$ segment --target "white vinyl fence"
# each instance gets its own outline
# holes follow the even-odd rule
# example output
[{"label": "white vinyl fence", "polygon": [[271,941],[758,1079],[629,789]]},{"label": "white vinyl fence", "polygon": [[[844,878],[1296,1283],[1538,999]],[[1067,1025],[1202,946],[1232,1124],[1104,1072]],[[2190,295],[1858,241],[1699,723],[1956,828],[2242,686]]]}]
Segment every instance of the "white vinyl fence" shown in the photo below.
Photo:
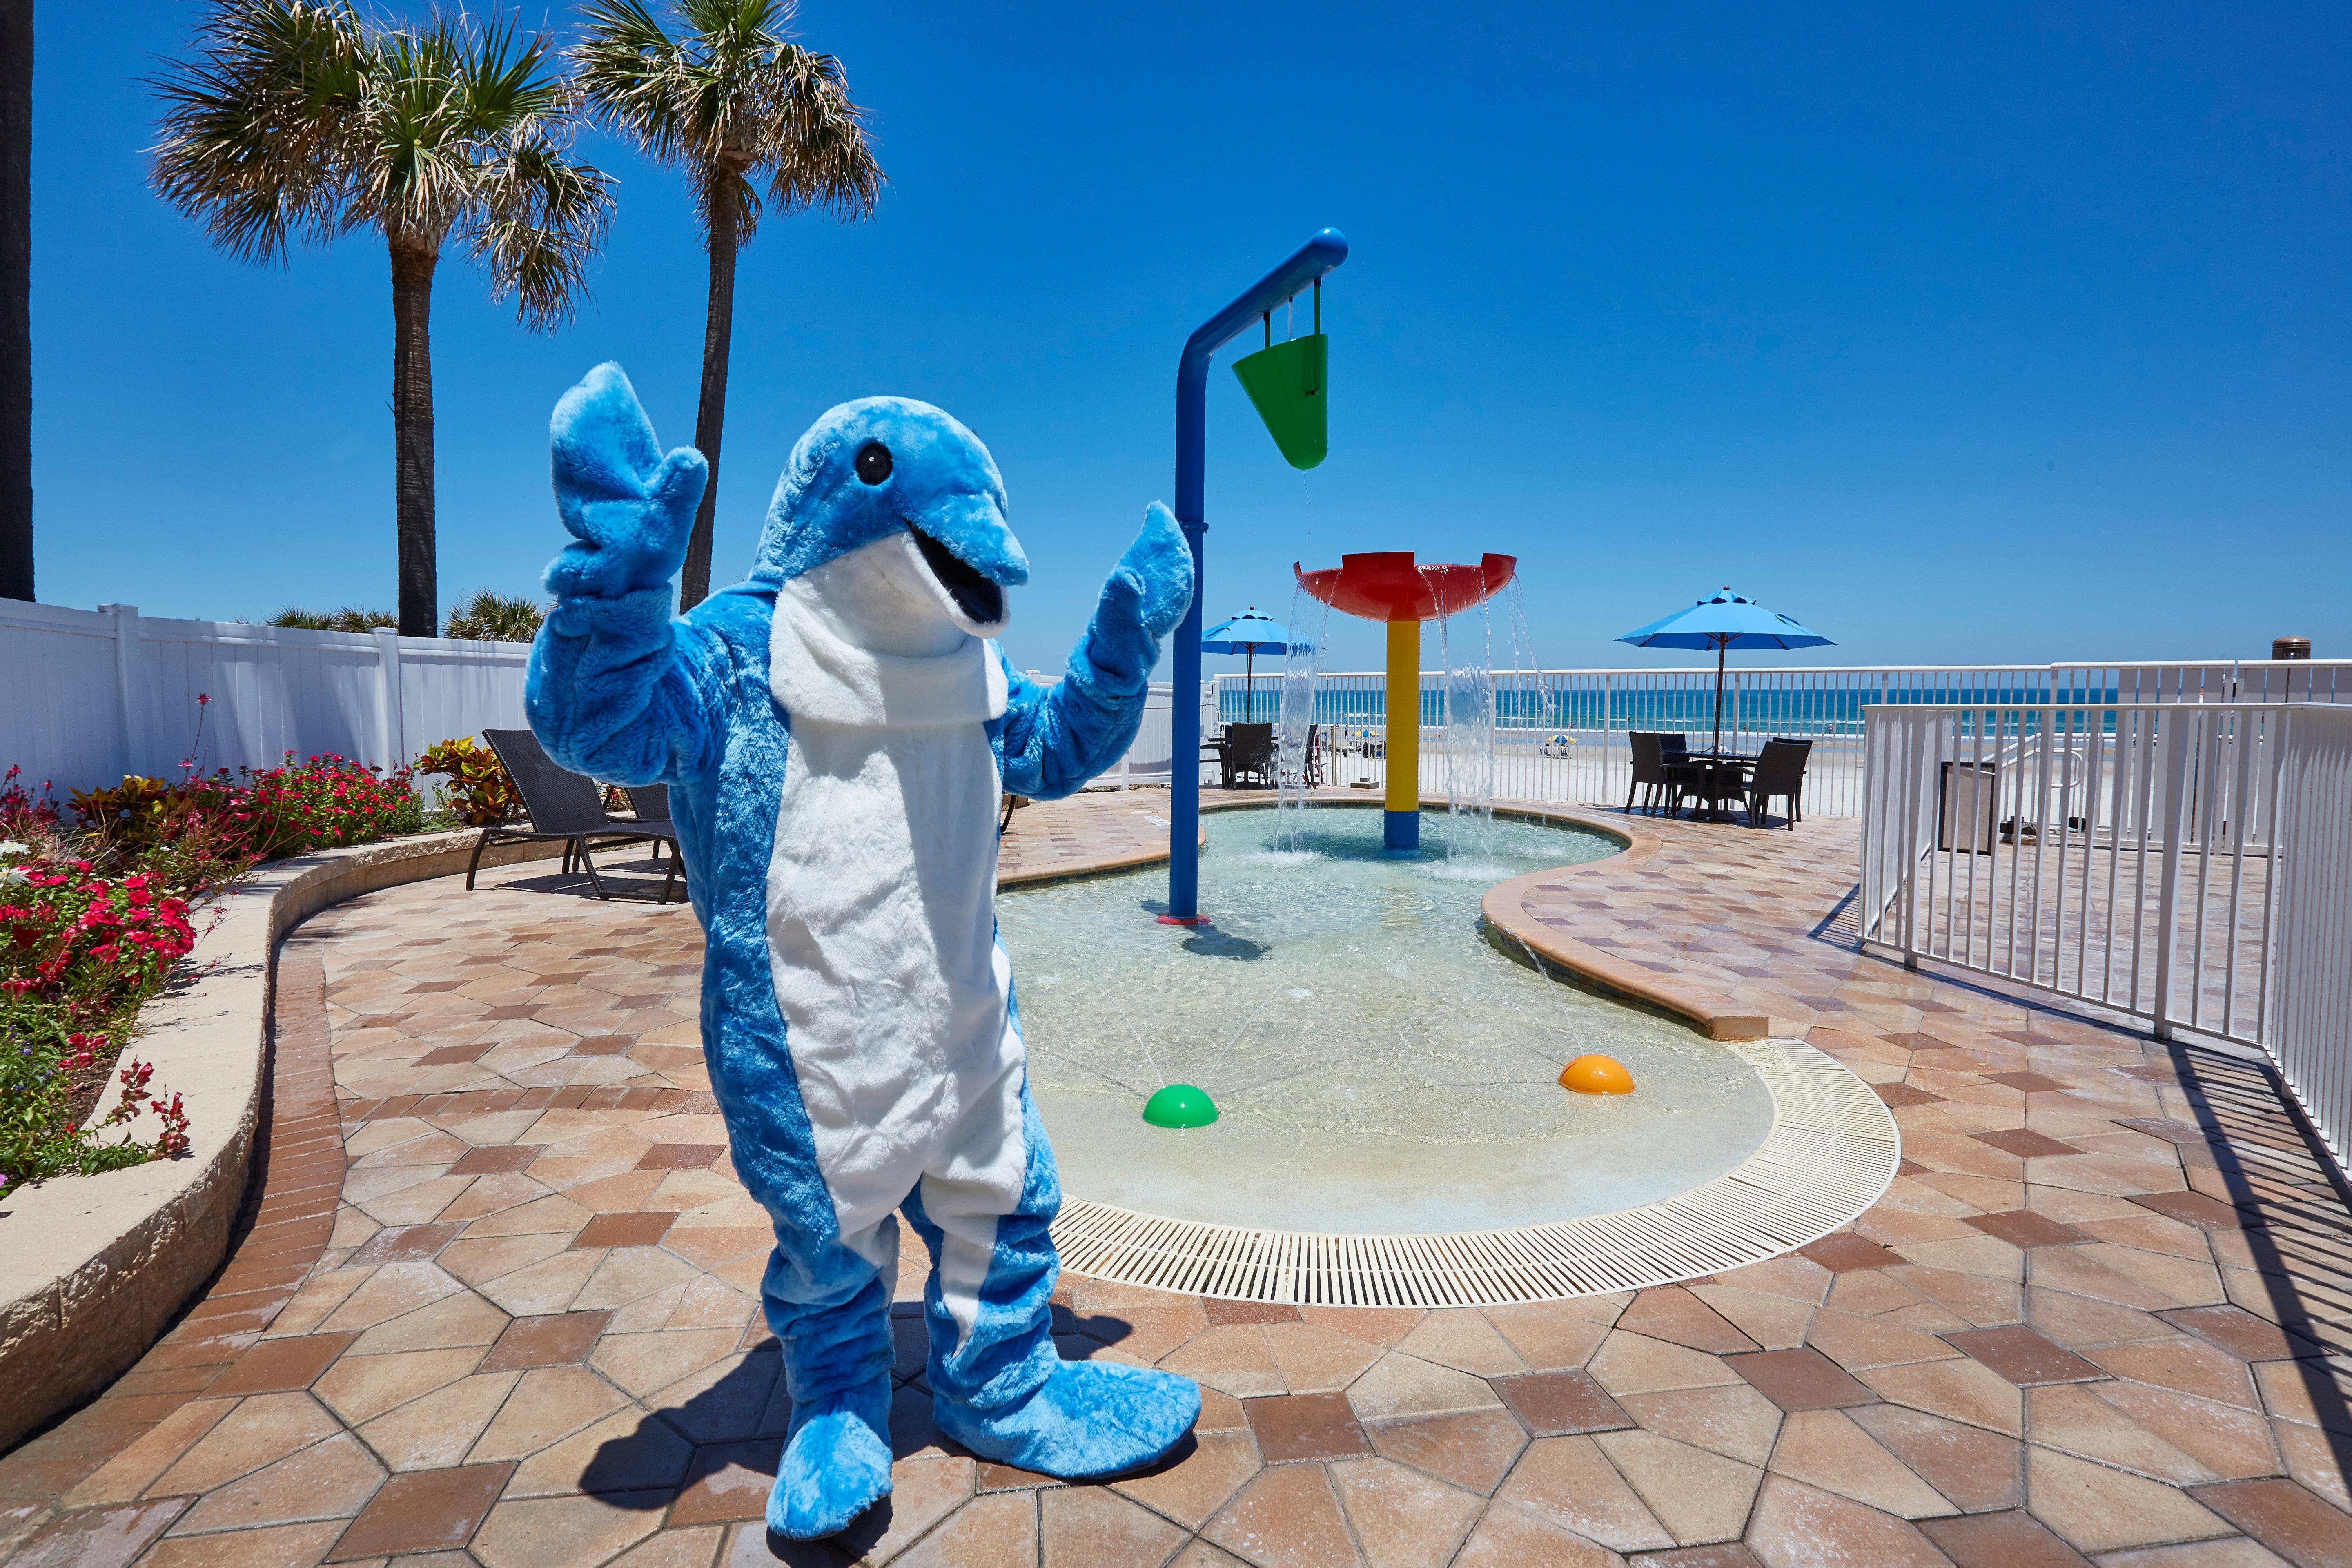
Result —
[{"label": "white vinyl fence", "polygon": [[1097,783],[1116,783],[1122,789],[1142,784],[1169,784],[1172,778],[1172,685],[1156,682],[1149,684],[1142,723],[1137,737],[1117,768],[1103,775]]},{"label": "white vinyl fence", "polygon": [[1870,708],[1866,721],[1860,919],[1863,940],[1895,950],[1913,966],[1922,958],[2048,991],[2147,1020],[2160,1039],[2188,1029],[2268,1050],[2339,1157],[2352,1131],[2352,705],[2212,701],[2107,704],[1994,703]]},{"label": "white vinyl fence", "polygon": [[[1752,752],[1775,735],[1812,741],[1801,808],[1806,816],[1856,816],[1863,811],[1864,713],[1870,706],[1971,703],[2352,702],[2352,661],[2210,661],[1983,666],[1730,668],[1725,676],[1721,732],[1726,746]],[[1498,797],[1575,804],[1623,804],[1632,790],[1631,731],[1683,732],[1702,747],[1714,732],[1716,669],[1681,668],[1496,671],[1496,793]],[[1383,782],[1384,678],[1370,671],[1318,673],[1313,709],[1318,754],[1327,782],[1340,786]],[[1202,732],[1213,735],[1224,723],[1276,719],[1284,679],[1278,672],[1221,676],[1205,684]],[[1445,766],[1442,672],[1423,672],[1421,682],[1423,786],[1442,790]]]},{"label": "white vinyl fence", "polygon": [[[0,773],[20,766],[19,783],[36,792],[49,783],[62,803],[72,790],[113,784],[129,773],[177,779],[186,771],[277,766],[289,751],[299,758],[329,752],[388,767],[404,765],[441,740],[526,725],[521,700],[529,644],[400,637],[389,630],[352,633],[151,617],[126,605],[88,611],[0,599]],[[1171,687],[1151,686],[1142,731],[1129,753],[1103,783],[1166,784],[1171,773]]]},{"label": "white vinyl fence", "polygon": [[177,778],[184,770],[277,766],[289,751],[299,758],[328,752],[387,766],[404,765],[437,741],[523,723],[521,695],[528,644],[404,637],[393,632],[347,633],[142,616],[134,606],[112,605],[92,612],[0,599],[0,769],[20,766],[20,784],[53,783],[60,801],[69,790],[113,784],[128,773]]}]

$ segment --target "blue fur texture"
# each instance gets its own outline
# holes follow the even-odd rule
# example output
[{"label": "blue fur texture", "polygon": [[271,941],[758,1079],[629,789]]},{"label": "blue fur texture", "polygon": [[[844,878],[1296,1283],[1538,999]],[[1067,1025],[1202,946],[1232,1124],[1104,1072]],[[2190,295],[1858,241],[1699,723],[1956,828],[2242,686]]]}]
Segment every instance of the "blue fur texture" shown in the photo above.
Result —
[{"label": "blue fur texture", "polygon": [[[794,1412],[767,1521],[779,1534],[805,1540],[835,1532],[889,1489],[890,1279],[843,1243],[800,1089],[772,975],[764,886],[776,847],[791,719],[770,693],[770,626],[780,584],[911,522],[1003,588],[1025,582],[1028,563],[1004,523],[1003,484],[984,446],[944,413],[902,398],[866,399],[831,410],[796,444],[769,512],[751,577],[674,618],[667,610],[708,468],[690,448],[663,454],[625,375],[607,363],[565,395],[552,416],[552,468],[560,515],[573,539],[547,572],[556,603],[532,648],[525,700],[531,729],[562,765],[614,783],[668,784],[696,913],[707,936],[700,1013],[706,1054],[739,1176],[771,1215],[778,1240],[763,1281],[764,1311],[782,1345]],[[1050,1339],[1050,1295],[1059,1270],[1048,1229],[1061,1198],[1049,1145],[1024,1083],[1020,1095],[1029,1167],[1015,1210],[1001,1217],[975,1323],[962,1333],[941,1299],[939,1232],[910,1191],[902,1211],[935,1261],[925,1296],[931,1385],[940,1426],[975,1454],[1068,1479],[1119,1474],[1159,1459],[1188,1432],[1200,1411],[1197,1385],[1167,1373],[1099,1363],[1062,1363]],[[1058,686],[1043,689],[1007,664],[1007,710],[986,725],[1006,789],[1038,799],[1066,795],[1115,762],[1135,737],[1160,639],[1180,622],[1192,596],[1192,557],[1172,517],[1156,503],[1112,575]],[[894,454],[887,485],[857,479],[856,453],[876,439]]]}]

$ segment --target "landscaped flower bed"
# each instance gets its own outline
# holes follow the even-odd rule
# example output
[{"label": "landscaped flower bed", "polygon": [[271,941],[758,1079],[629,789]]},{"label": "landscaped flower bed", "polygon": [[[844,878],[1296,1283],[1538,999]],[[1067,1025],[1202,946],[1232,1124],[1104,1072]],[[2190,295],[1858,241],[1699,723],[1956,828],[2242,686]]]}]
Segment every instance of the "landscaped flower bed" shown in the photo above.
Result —
[{"label": "landscaped flower bed", "polygon": [[[422,831],[429,825],[405,770],[387,773],[329,754],[296,762],[289,752],[285,766],[172,781],[131,776],[113,788],[77,793],[65,809],[23,787],[13,767],[0,784],[0,1194],[52,1176],[102,1172],[186,1152],[188,1122],[179,1096],[152,1083],[152,1068],[133,1058],[114,1068],[143,1004],[167,985],[197,940],[192,907],[266,860]],[[94,1124],[86,1124],[112,1073],[121,1087],[113,1107]]]}]

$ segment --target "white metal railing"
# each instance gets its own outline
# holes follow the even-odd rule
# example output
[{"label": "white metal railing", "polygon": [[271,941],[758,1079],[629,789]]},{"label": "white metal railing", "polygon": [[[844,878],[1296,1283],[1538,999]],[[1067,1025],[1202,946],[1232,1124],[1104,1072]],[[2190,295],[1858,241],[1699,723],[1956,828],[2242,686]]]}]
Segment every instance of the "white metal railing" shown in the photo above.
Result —
[{"label": "white metal railing", "polygon": [[[1772,735],[1811,740],[1801,811],[1808,816],[1856,816],[1863,809],[1866,710],[1871,706],[1969,703],[2352,702],[2352,661],[2225,661],[2079,663],[2025,665],[1731,668],[1724,682],[1722,731],[1726,744],[1752,752]],[[1576,804],[1622,804],[1632,791],[1631,731],[1679,731],[1703,744],[1714,726],[1716,670],[1711,667],[1679,669],[1579,669],[1496,672],[1496,791],[1498,796]],[[1373,672],[1320,672],[1312,709],[1327,778],[1338,784],[1383,783],[1384,677]],[[1283,676],[1261,671],[1253,680],[1222,674],[1203,685],[1203,733],[1213,734],[1225,723],[1277,717]],[[1431,671],[1420,680],[1423,787],[1441,788],[1444,773],[1443,674]]]},{"label": "white metal railing", "polygon": [[2277,856],[2274,998],[2267,1049],[2343,1168],[2352,1143],[2352,711],[2302,710],[2289,716],[2277,775],[2276,840],[2286,848]]},{"label": "white metal railing", "polygon": [[2159,1038],[2184,1028],[2269,1050],[2340,1158],[2352,1119],[2352,705],[2212,701],[2200,703],[1978,703],[1868,709],[1859,913],[1863,940],[1897,950],[1912,966],[1923,959],[2025,984],[2147,1020]]}]

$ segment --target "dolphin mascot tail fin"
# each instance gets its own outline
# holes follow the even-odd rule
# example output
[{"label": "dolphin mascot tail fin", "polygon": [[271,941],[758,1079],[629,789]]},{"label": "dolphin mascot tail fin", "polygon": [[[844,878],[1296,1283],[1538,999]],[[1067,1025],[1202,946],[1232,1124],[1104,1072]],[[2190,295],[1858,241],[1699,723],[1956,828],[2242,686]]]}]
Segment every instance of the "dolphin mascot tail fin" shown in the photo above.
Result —
[{"label": "dolphin mascot tail fin", "polygon": [[943,1432],[979,1456],[1068,1479],[1115,1476],[1164,1458],[1198,1419],[1198,1385],[1150,1368],[1060,1360],[1050,1334],[1058,1177],[1029,1089],[1010,963],[994,929],[998,794],[1067,795],[1118,759],[1136,736],[1160,643],[1189,608],[1195,584],[1190,551],[1167,508],[1156,504],[1111,576],[1060,682],[1047,689],[1012,668],[993,641],[1027,573],[993,460],[973,434],[939,409],[907,399],[868,398],[830,410],[796,445],[772,503],[750,577],[674,618],[668,606],[709,470],[690,448],[663,454],[624,374],[607,363],[566,394],[553,415],[552,465],[559,514],[572,538],[545,577],[558,602],[532,647],[525,709],[541,744],[566,767],[625,784],[667,784],[706,952],[701,1008],[705,1052],[739,1175],[775,1225],[762,1305],[782,1346],[793,1411],[767,1524],[795,1540],[835,1534],[889,1490],[894,1347],[889,1325],[902,1213],[931,1257],[922,1303],[934,1415]]}]

